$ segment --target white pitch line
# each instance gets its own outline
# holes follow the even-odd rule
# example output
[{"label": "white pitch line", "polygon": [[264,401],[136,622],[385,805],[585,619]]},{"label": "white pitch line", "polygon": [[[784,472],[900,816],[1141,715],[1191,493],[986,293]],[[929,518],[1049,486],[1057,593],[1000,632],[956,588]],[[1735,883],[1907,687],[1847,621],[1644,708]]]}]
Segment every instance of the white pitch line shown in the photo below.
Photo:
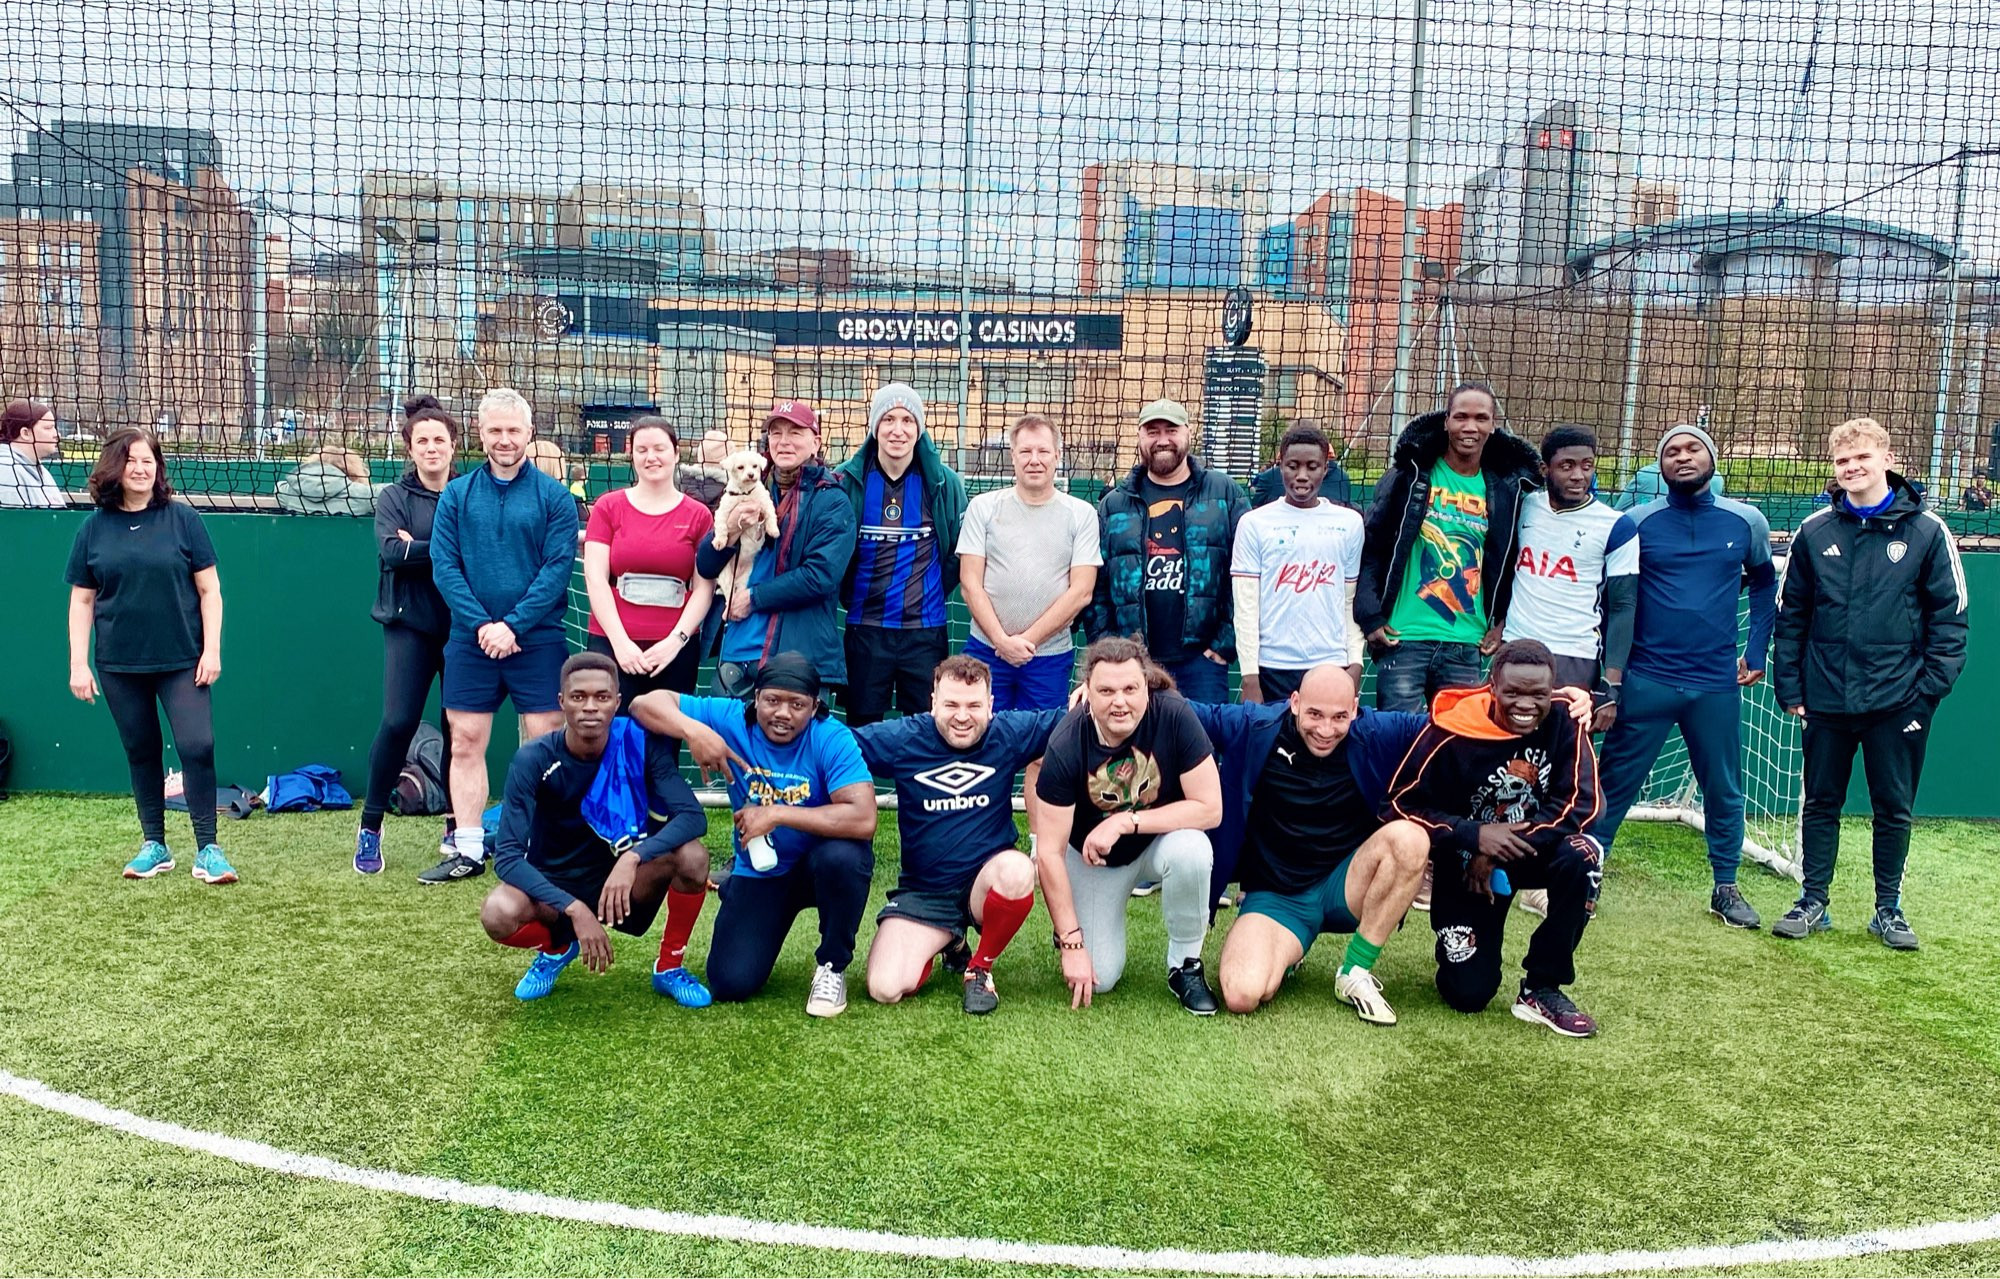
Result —
[{"label": "white pitch line", "polygon": [[1874,1231],[1824,1238],[1667,1249],[1584,1253],[1549,1259],[1490,1254],[1296,1256],[1257,1251],[1224,1252],[1027,1243],[992,1239],[918,1235],[667,1211],[368,1168],[139,1116],[0,1070],[0,1092],[42,1109],[147,1140],[221,1158],[248,1167],[435,1202],[693,1238],[922,1258],[1145,1273],[1176,1271],[1253,1276],[1515,1276],[1608,1275],[1682,1269],[1701,1271],[1748,1265],[1784,1264],[1919,1250],[2000,1240],[2000,1216]]}]

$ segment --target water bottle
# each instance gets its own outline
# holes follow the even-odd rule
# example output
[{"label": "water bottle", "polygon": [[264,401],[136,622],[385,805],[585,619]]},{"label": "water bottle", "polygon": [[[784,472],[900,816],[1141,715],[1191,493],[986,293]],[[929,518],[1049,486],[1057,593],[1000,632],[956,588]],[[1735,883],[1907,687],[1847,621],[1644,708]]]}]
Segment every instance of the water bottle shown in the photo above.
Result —
[{"label": "water bottle", "polygon": [[773,841],[769,835],[765,833],[746,842],[745,849],[753,868],[760,872],[768,872],[776,868],[778,861]]}]

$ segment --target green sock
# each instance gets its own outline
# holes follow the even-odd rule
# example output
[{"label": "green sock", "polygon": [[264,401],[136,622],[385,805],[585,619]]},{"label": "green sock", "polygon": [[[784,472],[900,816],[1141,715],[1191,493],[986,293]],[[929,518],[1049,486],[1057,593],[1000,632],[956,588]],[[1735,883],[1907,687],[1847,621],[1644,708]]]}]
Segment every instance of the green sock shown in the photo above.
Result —
[{"label": "green sock", "polygon": [[1382,946],[1368,941],[1357,932],[1350,936],[1340,969],[1342,973],[1355,968],[1370,970],[1381,953]]}]

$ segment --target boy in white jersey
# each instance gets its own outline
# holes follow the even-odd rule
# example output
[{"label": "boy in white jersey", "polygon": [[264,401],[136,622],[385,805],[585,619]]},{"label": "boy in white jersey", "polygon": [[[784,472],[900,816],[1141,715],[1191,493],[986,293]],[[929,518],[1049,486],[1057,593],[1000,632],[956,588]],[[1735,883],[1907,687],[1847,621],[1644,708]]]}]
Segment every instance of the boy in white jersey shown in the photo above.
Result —
[{"label": "boy in white jersey", "polygon": [[1631,647],[1639,565],[1638,528],[1630,518],[1599,500],[1593,490],[1596,439],[1587,428],[1565,424],[1549,432],[1541,446],[1547,486],[1524,497],[1518,523],[1519,548],[1513,593],[1504,622],[1503,638],[1539,640],[1556,655],[1556,684],[1593,689],[1600,703],[1592,731],[1604,733],[1615,719],[1620,686]]},{"label": "boy in white jersey", "polygon": [[1331,457],[1327,436],[1311,426],[1295,426],[1281,438],[1277,455],[1284,500],[1254,509],[1239,522],[1232,549],[1231,570],[1238,657],[1244,703],[1284,701],[1297,691],[1307,671],[1322,664],[1345,666],[1358,682],[1364,644],[1352,613],[1364,535],[1361,515],[1318,496]]}]

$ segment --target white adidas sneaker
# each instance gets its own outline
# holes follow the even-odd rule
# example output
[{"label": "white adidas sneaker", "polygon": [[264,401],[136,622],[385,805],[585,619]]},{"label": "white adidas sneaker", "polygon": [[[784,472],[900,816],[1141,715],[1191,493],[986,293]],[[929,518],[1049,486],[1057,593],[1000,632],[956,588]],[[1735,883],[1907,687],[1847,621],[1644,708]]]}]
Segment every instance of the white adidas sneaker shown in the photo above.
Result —
[{"label": "white adidas sneaker", "polygon": [[1335,982],[1335,992],[1338,998],[1354,1007],[1361,1020],[1374,1025],[1397,1025],[1397,1015],[1384,997],[1381,983],[1369,969],[1353,968],[1338,972]]}]

